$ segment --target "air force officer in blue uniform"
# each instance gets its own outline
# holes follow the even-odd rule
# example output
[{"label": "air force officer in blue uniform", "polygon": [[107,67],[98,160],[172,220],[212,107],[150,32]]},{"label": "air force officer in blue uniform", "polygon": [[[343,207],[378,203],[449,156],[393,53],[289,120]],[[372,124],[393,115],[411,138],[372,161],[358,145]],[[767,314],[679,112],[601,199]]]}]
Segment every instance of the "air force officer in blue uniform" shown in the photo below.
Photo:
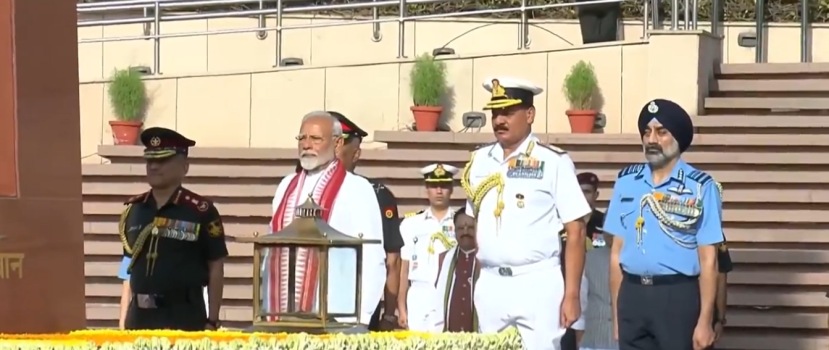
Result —
[{"label": "air force officer in blue uniform", "polygon": [[690,117],[684,109],[672,101],[657,99],[646,104],[640,113],[638,122],[646,163],[629,165],[618,173],[603,229],[614,236],[611,254],[611,290],[615,313],[614,320],[621,350],[700,350],[709,348],[714,342],[713,321],[718,272],[717,256],[719,243],[723,242],[721,198],[715,182],[711,176],[683,161],[681,155],[690,145],[693,138],[693,125]]}]

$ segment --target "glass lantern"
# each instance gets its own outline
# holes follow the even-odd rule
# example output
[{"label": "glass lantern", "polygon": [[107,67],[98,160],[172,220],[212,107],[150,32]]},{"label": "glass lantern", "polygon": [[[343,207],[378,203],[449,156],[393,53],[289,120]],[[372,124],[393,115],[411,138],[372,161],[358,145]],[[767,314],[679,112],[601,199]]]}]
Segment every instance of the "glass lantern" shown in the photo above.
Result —
[{"label": "glass lantern", "polygon": [[357,326],[361,308],[363,244],[381,244],[379,239],[370,240],[362,239],[362,233],[355,237],[343,233],[335,229],[322,219],[322,209],[309,197],[307,201],[295,209],[295,219],[279,232],[265,235],[254,234],[253,238],[238,238],[239,242],[253,243],[253,330],[263,332],[301,332],[317,334],[347,332]]}]

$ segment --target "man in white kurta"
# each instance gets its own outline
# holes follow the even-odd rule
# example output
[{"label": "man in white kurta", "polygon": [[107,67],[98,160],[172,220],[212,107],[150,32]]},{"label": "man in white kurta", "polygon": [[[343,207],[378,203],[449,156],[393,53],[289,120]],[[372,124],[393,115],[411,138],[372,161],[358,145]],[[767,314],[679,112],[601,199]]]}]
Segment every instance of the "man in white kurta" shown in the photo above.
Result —
[{"label": "man in white kurta", "polygon": [[[494,333],[511,326],[517,326],[526,350],[547,350],[558,349],[561,335],[580,317],[580,289],[584,260],[584,224],[581,219],[591,211],[577,181],[573,162],[565,152],[542,141],[532,135],[531,128],[535,115],[532,98],[543,90],[521,79],[501,77],[484,81],[484,87],[493,94],[485,109],[493,111],[492,123],[497,142],[477,149],[462,173],[462,184],[467,194],[467,214],[473,215],[477,221],[478,260],[481,264],[481,274],[475,288],[475,303],[481,333]],[[568,232],[567,283],[563,279],[559,264],[561,250],[558,233],[563,228]],[[571,244],[581,245],[572,254],[569,248]]]},{"label": "man in white kurta", "polygon": [[[347,171],[334,156],[334,148],[342,144],[342,128],[335,118],[324,112],[314,112],[304,118],[298,139],[302,170],[294,174],[290,174],[281,181],[274,194],[271,230],[277,232],[289,224],[294,219],[295,209],[310,197],[323,209],[323,217],[332,227],[345,234],[365,239],[382,240],[382,227],[380,209],[372,186],[368,181]],[[329,250],[328,301],[328,312],[334,314],[358,314],[357,319],[342,317],[336,319],[341,322],[358,322],[367,325],[382,295],[385,281],[385,254],[382,244],[365,244],[363,248],[362,277],[360,310],[355,310],[357,270],[356,252],[352,249],[338,248]],[[263,313],[286,312],[288,303],[287,286],[287,249],[281,251],[274,250],[268,251],[263,258],[262,275]],[[319,303],[318,286],[315,278],[318,268],[315,255],[309,254],[307,250],[300,249],[297,254],[296,288],[295,303],[300,312],[318,311]]]}]

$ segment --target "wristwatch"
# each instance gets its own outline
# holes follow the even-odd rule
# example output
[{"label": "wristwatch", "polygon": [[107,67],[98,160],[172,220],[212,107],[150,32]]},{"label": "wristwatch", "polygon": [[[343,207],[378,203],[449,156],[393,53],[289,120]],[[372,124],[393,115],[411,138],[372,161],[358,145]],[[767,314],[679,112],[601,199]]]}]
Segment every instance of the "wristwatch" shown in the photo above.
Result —
[{"label": "wristwatch", "polygon": [[220,327],[220,321],[218,320],[212,320],[208,318],[206,321],[206,324],[209,325],[215,329],[219,329]]}]

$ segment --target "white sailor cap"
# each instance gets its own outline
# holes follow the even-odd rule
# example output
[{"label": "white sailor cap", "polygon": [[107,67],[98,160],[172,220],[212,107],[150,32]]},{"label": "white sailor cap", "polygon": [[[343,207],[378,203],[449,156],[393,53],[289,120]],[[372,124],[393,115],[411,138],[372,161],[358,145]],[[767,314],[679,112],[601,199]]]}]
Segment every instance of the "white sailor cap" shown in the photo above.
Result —
[{"label": "white sailor cap", "polygon": [[482,84],[484,88],[492,94],[491,99],[484,108],[485,110],[500,109],[518,105],[528,107],[533,106],[533,97],[543,92],[543,89],[529,81],[522,79],[510,77],[489,77]]},{"label": "white sailor cap", "polygon": [[435,163],[422,168],[420,171],[424,178],[427,183],[453,182],[453,176],[460,170],[452,165],[445,164]]}]

